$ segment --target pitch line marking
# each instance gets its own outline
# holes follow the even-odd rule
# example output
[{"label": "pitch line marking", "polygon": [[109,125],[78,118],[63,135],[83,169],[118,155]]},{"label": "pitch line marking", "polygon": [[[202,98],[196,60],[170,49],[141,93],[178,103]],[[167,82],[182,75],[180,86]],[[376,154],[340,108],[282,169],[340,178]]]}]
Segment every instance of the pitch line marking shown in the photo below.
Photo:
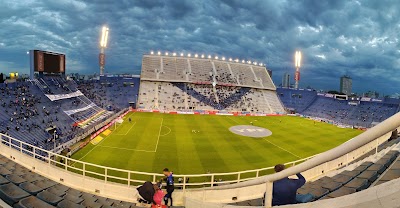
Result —
[{"label": "pitch line marking", "polygon": [[[98,146],[104,141],[111,135],[112,135],[112,132],[102,140],[96,145],[88,152],[83,156],[79,159],[78,160],[80,161],[84,158],[89,154]],[[77,162],[73,162],[75,163],[71,164],[71,166],[75,164]]]},{"label": "pitch line marking", "polygon": [[228,117],[228,118],[238,124],[240,124],[240,123],[233,119],[229,116]]},{"label": "pitch line marking", "polygon": [[161,131],[163,122],[163,118],[162,118],[159,131],[158,137],[156,145],[154,152],[156,152],[158,147],[160,136]]},{"label": "pitch line marking", "polygon": [[159,136],[165,136],[169,134],[170,134],[171,130],[172,129],[167,126],[163,126],[169,129],[169,132],[168,132],[164,134]]},{"label": "pitch line marking", "polygon": [[117,135],[127,135],[136,123],[136,121],[135,121],[125,134],[114,134]]},{"label": "pitch line marking", "polygon": [[[96,147],[100,146],[100,144],[106,140],[109,136],[113,134],[114,131],[113,131],[101,141],[96,145],[92,149],[79,159],[78,160],[80,161],[93,151]],[[115,130],[119,128],[121,126],[123,125],[121,125],[117,127],[116,128]],[[71,166],[75,164],[77,162],[73,162],[75,163],[71,164]],[[133,114],[129,116],[129,117],[133,115],[134,113],[135,115],[135,111]]]},{"label": "pitch line marking", "polygon": [[299,159],[303,158],[293,153],[288,150],[281,147],[269,141],[268,139],[264,138],[266,141],[276,147],[280,148],[280,149],[285,151],[296,157],[298,157]]},{"label": "pitch line marking", "polygon": [[100,145],[100,147],[107,148],[118,149],[123,150],[136,151],[145,152],[154,153],[155,151],[144,150],[138,149],[124,148],[120,147],[106,146]]}]

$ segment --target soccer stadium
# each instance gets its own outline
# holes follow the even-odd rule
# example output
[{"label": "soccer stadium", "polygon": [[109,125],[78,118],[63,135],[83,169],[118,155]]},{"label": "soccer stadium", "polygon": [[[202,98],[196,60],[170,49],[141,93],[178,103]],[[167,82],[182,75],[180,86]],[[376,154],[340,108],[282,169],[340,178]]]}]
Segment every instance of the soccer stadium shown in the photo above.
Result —
[{"label": "soccer stadium", "polygon": [[107,70],[110,42],[114,29],[106,25],[99,27],[100,50],[95,76],[81,76],[73,74],[74,61],[67,58],[71,51],[51,50],[36,46],[27,51],[29,75],[22,77],[12,72],[5,80],[0,75],[0,207],[58,207],[62,208],[85,207],[101,208],[112,207],[174,207],[185,208],[208,207],[212,208],[267,207],[398,207],[400,195],[400,99],[387,96],[376,97],[351,93],[351,78],[346,75],[341,78],[341,92],[317,90],[309,87],[302,87],[300,73],[308,55],[300,49],[293,51],[292,72],[295,84],[291,86],[289,75],[285,73],[281,84],[273,79],[274,67],[254,59],[230,58],[231,54],[216,54],[189,52],[190,48],[177,52],[150,49],[140,55],[140,73],[117,73]]}]

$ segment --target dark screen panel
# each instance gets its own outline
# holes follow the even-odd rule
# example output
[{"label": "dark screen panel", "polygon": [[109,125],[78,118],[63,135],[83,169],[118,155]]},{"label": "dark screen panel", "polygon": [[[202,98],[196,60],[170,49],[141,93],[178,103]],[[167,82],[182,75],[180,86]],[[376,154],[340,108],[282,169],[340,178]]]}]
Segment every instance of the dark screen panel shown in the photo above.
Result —
[{"label": "dark screen panel", "polygon": [[35,62],[35,70],[36,72],[57,73],[61,73],[65,72],[65,55],[63,54],[59,54],[45,51],[41,51],[35,50],[34,56]]}]

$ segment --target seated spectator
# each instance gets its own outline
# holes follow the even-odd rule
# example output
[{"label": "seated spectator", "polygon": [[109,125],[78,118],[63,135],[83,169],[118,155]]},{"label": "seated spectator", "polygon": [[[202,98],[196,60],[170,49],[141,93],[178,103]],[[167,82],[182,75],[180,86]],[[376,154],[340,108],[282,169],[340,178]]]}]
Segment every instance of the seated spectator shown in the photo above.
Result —
[{"label": "seated spectator", "polygon": [[[297,179],[291,179],[287,177],[273,182],[273,192],[272,205],[275,206],[291,204],[296,204],[296,203],[310,200],[314,197],[310,194],[302,195],[296,195],[297,189],[298,189],[304,185],[306,181],[304,177],[299,173],[295,175],[299,178]],[[285,169],[285,167],[283,164],[279,164],[274,167],[275,171],[275,172],[279,172]]]}]

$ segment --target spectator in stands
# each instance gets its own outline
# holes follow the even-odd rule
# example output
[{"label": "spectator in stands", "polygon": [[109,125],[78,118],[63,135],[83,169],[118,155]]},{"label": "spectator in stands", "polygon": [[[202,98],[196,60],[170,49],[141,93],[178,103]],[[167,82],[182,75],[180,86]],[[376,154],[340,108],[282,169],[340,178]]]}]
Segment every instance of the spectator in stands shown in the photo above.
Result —
[{"label": "spectator in stands", "polygon": [[[301,195],[296,195],[297,189],[298,189],[304,185],[306,181],[304,177],[299,173],[295,175],[299,178],[297,179],[291,179],[287,177],[274,182],[273,185],[273,192],[272,205],[275,206],[291,204],[295,204],[298,202],[304,202],[306,201],[311,197],[312,200],[312,196],[311,194]],[[277,164],[274,168],[275,172],[279,172],[285,169],[285,166],[282,164]]]},{"label": "spectator in stands", "polygon": [[153,185],[155,192],[153,197],[153,201],[158,207],[162,207],[162,202],[165,195],[165,194],[160,188],[161,184],[155,184]]},{"label": "spectator in stands", "polygon": [[155,191],[155,187],[151,182],[147,181],[143,184],[144,185],[138,187],[137,190],[139,195],[138,202],[142,203],[146,203],[148,204],[153,203],[151,204],[156,204],[156,203],[153,198],[156,190]]},{"label": "spectator in stands", "polygon": [[173,173],[169,171],[169,169],[168,168],[164,168],[163,173],[166,177],[162,179],[165,181],[166,181],[166,189],[167,193],[164,197],[164,201],[165,205],[168,205],[169,198],[171,201],[171,206],[173,206],[172,194],[174,190],[174,182]]}]

